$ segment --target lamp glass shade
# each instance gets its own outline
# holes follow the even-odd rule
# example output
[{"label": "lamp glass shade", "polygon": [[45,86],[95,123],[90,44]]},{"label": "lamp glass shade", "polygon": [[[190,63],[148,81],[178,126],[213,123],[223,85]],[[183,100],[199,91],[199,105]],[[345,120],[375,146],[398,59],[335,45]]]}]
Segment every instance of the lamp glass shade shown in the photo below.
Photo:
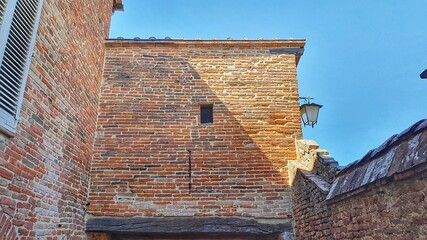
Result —
[{"label": "lamp glass shade", "polygon": [[310,125],[313,127],[317,122],[319,111],[319,109],[323,106],[318,104],[312,103],[308,103],[300,106],[300,112],[301,116],[304,126],[309,125]]}]

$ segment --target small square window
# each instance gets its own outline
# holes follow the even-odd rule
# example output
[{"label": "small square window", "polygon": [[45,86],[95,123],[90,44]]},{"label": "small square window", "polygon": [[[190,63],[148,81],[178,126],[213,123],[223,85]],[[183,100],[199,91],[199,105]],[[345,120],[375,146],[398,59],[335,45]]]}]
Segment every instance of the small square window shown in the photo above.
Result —
[{"label": "small square window", "polygon": [[201,124],[213,123],[213,105],[211,104],[209,105],[201,105],[200,108]]}]

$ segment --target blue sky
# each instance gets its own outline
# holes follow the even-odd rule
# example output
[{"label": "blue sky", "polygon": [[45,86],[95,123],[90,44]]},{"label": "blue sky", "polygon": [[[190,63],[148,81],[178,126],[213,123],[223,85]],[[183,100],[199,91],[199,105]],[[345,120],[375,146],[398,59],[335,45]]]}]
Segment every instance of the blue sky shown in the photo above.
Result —
[{"label": "blue sky", "polygon": [[402,1],[394,0],[367,0],[349,1],[331,0],[327,1],[309,0],[290,1],[286,0],[124,0],[125,12],[116,12],[113,16],[110,37],[141,38],[148,38],[152,36],[159,38],[167,37],[192,39],[199,38],[209,39],[214,38],[224,39],[228,37],[239,39],[303,38],[307,40],[305,52],[299,63],[298,70],[299,92],[301,96],[310,96],[315,98],[314,102],[324,105],[320,113],[318,125],[313,128],[303,128],[304,138],[316,140],[323,149],[327,149],[330,153],[342,166],[360,158],[371,149],[377,147],[393,134],[400,132],[420,119],[427,118],[427,81],[419,79],[419,75],[427,66],[427,0]]}]

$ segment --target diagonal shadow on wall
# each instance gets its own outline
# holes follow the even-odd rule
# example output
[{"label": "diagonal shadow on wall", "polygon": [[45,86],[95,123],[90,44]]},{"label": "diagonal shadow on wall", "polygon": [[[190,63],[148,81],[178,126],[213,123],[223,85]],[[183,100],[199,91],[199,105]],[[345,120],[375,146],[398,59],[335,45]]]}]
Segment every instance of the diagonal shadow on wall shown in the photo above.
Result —
[{"label": "diagonal shadow on wall", "polygon": [[[140,216],[153,217],[192,216],[227,216],[287,219],[291,216],[291,201],[286,174],[281,174],[277,166],[285,164],[285,156],[277,156],[280,152],[271,150],[275,147],[266,143],[262,146],[254,138],[257,134],[259,139],[267,138],[265,129],[273,125],[253,127],[259,119],[253,119],[252,127],[243,126],[241,122],[250,119],[247,115],[254,111],[250,106],[255,103],[236,100],[231,107],[221,99],[221,94],[225,94],[230,88],[212,84],[200,75],[199,71],[208,74],[212,69],[196,69],[186,58],[154,52],[142,49],[130,56],[125,51],[111,49],[107,55],[100,104],[94,156],[91,177],[92,183],[91,187],[89,213],[96,216]],[[200,105],[213,104],[214,124],[200,124]],[[279,158],[284,158],[281,163],[273,162]],[[243,88],[235,84],[233,88]],[[284,134],[291,131],[285,129]]]}]

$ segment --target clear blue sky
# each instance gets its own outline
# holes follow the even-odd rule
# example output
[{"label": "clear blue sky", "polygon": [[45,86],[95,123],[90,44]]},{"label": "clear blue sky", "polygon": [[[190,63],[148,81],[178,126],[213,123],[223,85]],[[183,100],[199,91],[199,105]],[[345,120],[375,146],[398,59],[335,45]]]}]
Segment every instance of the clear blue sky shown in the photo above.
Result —
[{"label": "clear blue sky", "polygon": [[303,128],[304,138],[316,140],[323,149],[327,149],[342,166],[360,158],[371,149],[377,147],[393,134],[400,132],[420,119],[427,118],[427,81],[419,79],[419,75],[427,66],[427,0],[400,1],[396,0],[364,0],[352,1],[332,0],[326,1],[260,0],[124,0],[125,12],[116,12],[113,17],[110,37],[141,38],[155,37],[160,38],[166,37],[191,39],[198,38],[210,39],[215,37],[221,39],[231,37],[235,39],[278,38],[305,38],[307,42],[304,54],[300,61],[298,68],[299,92],[301,96],[310,96],[315,98],[314,102],[324,105],[320,113],[318,125],[313,128]]}]

